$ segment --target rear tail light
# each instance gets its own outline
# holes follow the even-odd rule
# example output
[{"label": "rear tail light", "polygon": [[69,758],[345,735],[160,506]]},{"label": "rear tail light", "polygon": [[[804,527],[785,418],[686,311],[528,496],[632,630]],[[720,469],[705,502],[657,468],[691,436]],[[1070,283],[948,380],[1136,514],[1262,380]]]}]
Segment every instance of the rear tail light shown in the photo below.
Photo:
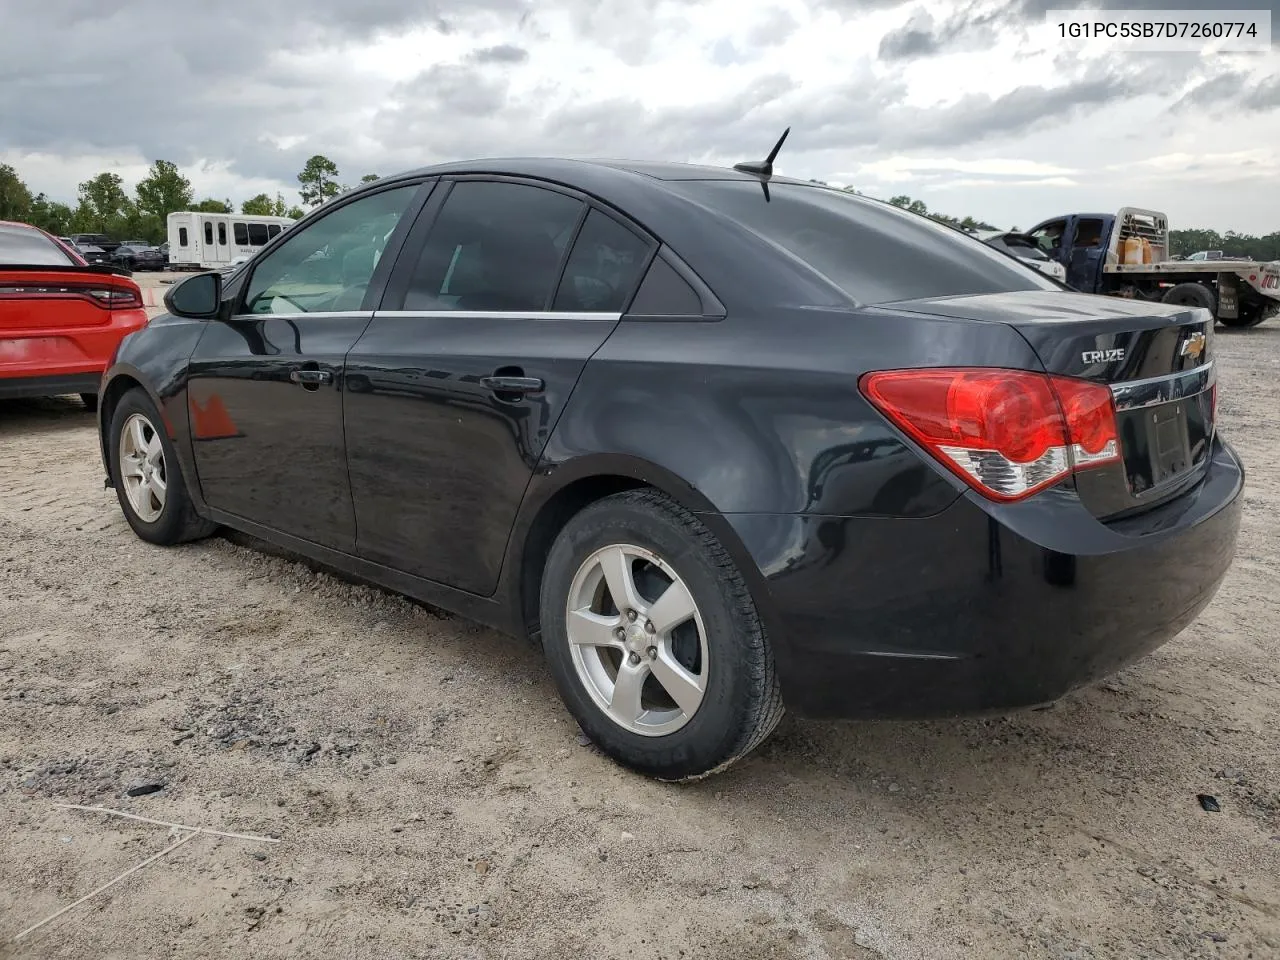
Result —
[{"label": "rear tail light", "polygon": [[1120,456],[1113,400],[1108,387],[1090,382],[1022,371],[987,368],[956,368],[885,371],[864,374],[859,388],[876,408],[974,489],[993,500],[1008,501],[1023,499],[1079,471],[1118,460]]},{"label": "rear tail light", "polygon": [[0,284],[0,298],[21,299],[83,297],[109,309],[137,308],[143,306],[139,291],[121,286],[106,285],[100,283],[73,283],[47,284],[34,283]]}]

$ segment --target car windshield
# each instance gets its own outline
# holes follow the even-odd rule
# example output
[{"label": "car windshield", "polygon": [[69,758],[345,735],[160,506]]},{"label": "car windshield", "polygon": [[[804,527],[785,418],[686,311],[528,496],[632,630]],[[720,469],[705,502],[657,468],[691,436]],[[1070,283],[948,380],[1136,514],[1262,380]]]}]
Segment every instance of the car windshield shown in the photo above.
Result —
[{"label": "car windshield", "polygon": [[999,241],[1013,254],[1022,258],[1044,261],[1049,259],[1046,253],[1030,238],[1007,235]]},{"label": "car windshield", "polygon": [[19,226],[0,225],[0,264],[13,265],[54,265],[59,266],[78,265],[63,247],[42,233],[32,228]]},{"label": "car windshield", "polygon": [[689,181],[667,182],[668,189],[733,220],[810,265],[857,302],[875,304],[918,298],[1061,289],[1030,267],[1022,265],[967,234],[893,206],[834,189],[790,183],[770,183],[767,196],[760,183],[753,180]]}]

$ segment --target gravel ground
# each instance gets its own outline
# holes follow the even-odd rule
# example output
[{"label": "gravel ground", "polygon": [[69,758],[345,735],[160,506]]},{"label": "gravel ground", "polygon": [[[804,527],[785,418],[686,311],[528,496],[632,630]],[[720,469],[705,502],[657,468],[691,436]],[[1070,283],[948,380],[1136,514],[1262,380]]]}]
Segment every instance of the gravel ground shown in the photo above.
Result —
[{"label": "gravel ground", "polygon": [[[620,770],[582,742],[535,650],[472,625],[223,538],[175,549],[153,548],[132,537],[101,477],[92,418],[73,399],[0,403],[0,941],[0,957],[685,958],[1093,958],[1280,957],[1280,603],[1280,420],[1280,322],[1218,339],[1224,425],[1251,469],[1238,560],[1214,604],[1181,637],[1102,685],[1073,694],[1047,711],[952,723],[821,724],[787,719],[761,751],[723,775],[689,787],[660,786]],[[175,841],[169,828],[57,808],[55,802],[104,805],[159,819],[279,838],[278,844],[201,836],[16,944],[14,935]],[[1196,795],[1215,795],[1221,812],[1203,811]]]}]

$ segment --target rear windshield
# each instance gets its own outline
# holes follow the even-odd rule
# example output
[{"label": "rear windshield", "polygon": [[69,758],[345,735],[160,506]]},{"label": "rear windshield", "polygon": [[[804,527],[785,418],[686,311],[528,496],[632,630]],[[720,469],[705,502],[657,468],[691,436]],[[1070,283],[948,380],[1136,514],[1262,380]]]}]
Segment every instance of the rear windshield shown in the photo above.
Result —
[{"label": "rear windshield", "polygon": [[55,241],[36,230],[30,228],[0,225],[0,264],[9,265],[55,265],[59,266],[76,265],[76,261]]},{"label": "rear windshield", "polygon": [[770,183],[767,200],[760,182],[736,181],[671,181],[667,188],[728,217],[806,262],[860,304],[876,304],[917,298],[1060,289],[1031,269],[961,232],[892,206],[832,189],[784,183]]}]

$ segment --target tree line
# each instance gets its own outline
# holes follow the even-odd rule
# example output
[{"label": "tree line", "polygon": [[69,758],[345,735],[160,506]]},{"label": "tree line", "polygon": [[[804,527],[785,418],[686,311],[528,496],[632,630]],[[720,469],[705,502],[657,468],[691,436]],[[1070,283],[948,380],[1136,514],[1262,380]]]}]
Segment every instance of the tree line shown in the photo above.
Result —
[{"label": "tree line", "polygon": [[[156,159],[130,196],[120,175],[105,171],[79,184],[75,206],[50,199],[42,192],[33,194],[16,169],[7,164],[0,164],[0,219],[29,223],[59,237],[77,233],[102,233],[116,239],[134,239],[156,244],[165,241],[169,213],[188,210],[211,213],[235,213],[231,199],[206,198],[196,201],[190,180],[170,161]],[[339,182],[339,169],[333,161],[319,154],[310,158],[297,176],[302,202],[309,207],[317,207],[348,189]],[[283,195],[262,193],[240,202],[240,214],[300,218],[305,212],[302,206],[288,204]],[[379,179],[377,174],[366,174],[359,182],[366,183]]]}]

